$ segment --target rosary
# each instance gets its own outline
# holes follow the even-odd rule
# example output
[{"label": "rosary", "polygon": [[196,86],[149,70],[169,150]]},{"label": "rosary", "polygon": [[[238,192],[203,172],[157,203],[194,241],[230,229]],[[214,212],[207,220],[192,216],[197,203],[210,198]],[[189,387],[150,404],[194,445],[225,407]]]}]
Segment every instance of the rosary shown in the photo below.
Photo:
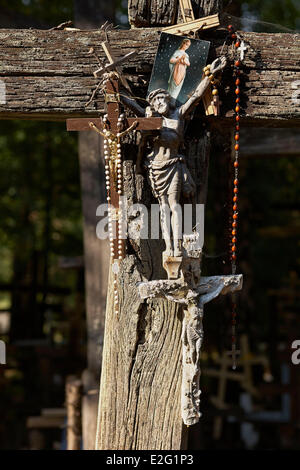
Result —
[{"label": "rosary", "polygon": [[[228,40],[232,40],[235,53],[240,51],[240,57],[235,57],[233,73],[235,80],[235,102],[234,106],[235,116],[234,151],[234,163],[233,161],[234,172],[233,191],[232,200],[233,204],[230,219],[231,224],[230,257],[232,274],[236,274],[237,248],[236,250],[237,234],[238,206],[238,171],[239,167],[240,137],[240,82],[241,67],[244,57],[244,53],[247,48],[244,42],[234,30],[233,25],[228,25]],[[232,355],[232,369],[236,370],[236,355],[241,353],[236,348],[236,315],[237,317],[235,298],[235,294],[232,294],[231,323],[231,338],[232,348],[229,354]]]}]

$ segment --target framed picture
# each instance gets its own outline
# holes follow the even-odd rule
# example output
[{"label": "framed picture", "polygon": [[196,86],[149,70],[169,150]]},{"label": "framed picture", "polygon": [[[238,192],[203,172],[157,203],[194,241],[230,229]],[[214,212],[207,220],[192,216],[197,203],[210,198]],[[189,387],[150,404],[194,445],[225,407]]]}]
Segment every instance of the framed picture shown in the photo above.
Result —
[{"label": "framed picture", "polygon": [[208,41],[192,39],[185,37],[162,32],[161,35],[148,89],[148,94],[153,91],[159,88],[167,90],[173,98],[177,100],[179,105],[185,103],[202,79],[203,68],[206,64],[210,45]]}]

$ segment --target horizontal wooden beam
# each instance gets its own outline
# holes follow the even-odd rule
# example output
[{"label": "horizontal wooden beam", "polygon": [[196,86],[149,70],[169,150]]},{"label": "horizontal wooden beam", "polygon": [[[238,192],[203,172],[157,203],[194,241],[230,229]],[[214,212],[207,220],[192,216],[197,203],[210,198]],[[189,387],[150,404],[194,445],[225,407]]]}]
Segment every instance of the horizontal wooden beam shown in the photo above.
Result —
[{"label": "horizontal wooden beam", "polygon": [[[99,67],[95,57],[87,52],[93,47],[98,56],[105,58],[100,43],[106,39],[102,31],[55,31],[33,30],[9,30],[1,29],[0,34],[0,80],[1,89],[6,88],[6,102],[0,97],[0,118],[16,118],[58,120],[63,120],[69,117],[97,117],[104,106],[103,96],[98,95],[98,101],[85,106],[98,82],[92,73]],[[248,33],[240,32],[248,46],[241,83],[241,107],[245,122],[252,125],[293,126],[300,124],[299,90],[300,78],[300,38],[299,34],[286,34]],[[131,51],[142,52],[121,66],[123,72],[131,83],[135,94],[145,99],[149,79],[159,39],[161,28],[149,28],[148,29],[114,30],[108,33],[109,43],[116,57],[120,57]],[[221,116],[213,119],[231,121],[233,115],[232,106],[234,99],[232,74],[229,66],[224,74],[220,94],[222,103]],[[203,38],[211,41],[210,60],[220,54],[226,32],[218,29],[215,33],[203,34]],[[232,48],[225,46],[223,52],[232,59]]]},{"label": "horizontal wooden beam", "polygon": [[[102,118],[72,118],[67,120],[67,131],[91,131],[90,123],[93,123],[99,129],[103,128]],[[162,125],[162,118],[140,118],[137,120],[133,118],[126,119],[128,127],[136,123],[135,130],[143,130],[148,131],[146,130],[160,129]]]}]

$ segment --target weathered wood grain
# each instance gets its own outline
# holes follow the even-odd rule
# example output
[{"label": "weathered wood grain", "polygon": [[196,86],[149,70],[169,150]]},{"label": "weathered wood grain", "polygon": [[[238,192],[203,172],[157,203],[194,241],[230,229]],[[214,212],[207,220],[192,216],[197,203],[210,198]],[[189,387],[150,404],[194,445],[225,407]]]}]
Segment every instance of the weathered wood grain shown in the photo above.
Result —
[{"label": "weathered wood grain", "polygon": [[[103,108],[103,99],[98,96],[99,102],[90,104],[86,109],[85,105],[97,83],[97,79],[93,78],[92,73],[98,66],[94,57],[88,54],[90,47],[94,47],[100,57],[104,54],[99,43],[105,39],[104,33],[99,31],[80,31],[0,30],[0,79],[4,81],[6,86],[7,103],[0,106],[0,118],[28,118],[62,120],[68,117],[97,116],[98,110]],[[300,121],[300,108],[296,98],[300,77],[300,34],[291,34],[241,33],[249,48],[246,56],[241,88],[242,92],[241,101],[242,115],[251,123],[263,124],[262,120],[269,120],[269,124],[280,126],[289,125],[298,125]],[[108,36],[112,48],[118,57],[134,50],[143,52],[121,67],[124,73],[132,83],[134,92],[145,99],[148,79],[149,79],[161,29],[155,28],[115,31],[110,32]],[[223,78],[223,87],[220,94],[222,103],[220,120],[232,117],[233,87],[231,71],[229,67]],[[225,32],[219,31],[210,36],[205,34],[205,38],[212,41],[210,60],[221,52]],[[225,47],[223,52],[232,58],[232,49]]]},{"label": "weathered wood grain", "polygon": [[160,0],[159,2],[156,0],[128,0],[128,13],[129,21],[132,27],[138,27],[136,28],[155,26],[166,26],[174,24],[176,19],[178,9],[177,6],[178,3],[177,0]]}]

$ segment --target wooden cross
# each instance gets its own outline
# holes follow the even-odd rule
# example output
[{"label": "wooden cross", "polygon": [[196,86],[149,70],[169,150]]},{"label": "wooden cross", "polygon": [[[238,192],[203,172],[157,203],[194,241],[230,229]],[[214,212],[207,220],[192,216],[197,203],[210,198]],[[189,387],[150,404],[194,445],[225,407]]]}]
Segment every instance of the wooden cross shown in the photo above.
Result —
[{"label": "wooden cross", "polygon": [[[109,78],[106,83],[105,98],[107,115],[108,121],[109,131],[115,135],[119,132],[118,125],[118,118],[121,113],[121,101],[119,87],[119,83],[117,78]],[[113,219],[115,219],[116,229],[116,235],[113,239],[115,258],[119,258],[118,253],[120,248],[118,244],[119,225],[121,224],[121,220],[119,220],[120,209],[119,198],[113,173],[110,171],[110,195],[111,199],[110,203],[114,211]],[[101,118],[74,118],[70,119],[67,119],[67,131],[87,131],[93,128],[101,132],[105,129],[104,123]],[[134,125],[134,129],[147,131],[160,129],[162,126],[162,118],[150,117],[152,118],[125,118],[124,125],[126,129]],[[125,254],[125,240],[122,240],[122,258]]]},{"label": "wooden cross", "polygon": [[180,5],[181,13],[183,17],[183,20],[186,24],[186,22],[195,20],[195,19],[192,7],[190,0],[179,0]]},{"label": "wooden cross", "polygon": [[227,352],[226,354],[229,356],[232,356],[233,363],[232,365],[232,369],[235,370],[236,368],[236,363],[237,355],[240,355],[241,353],[241,351],[236,349],[236,345],[234,344],[232,344],[232,350]]},{"label": "wooden cross", "polygon": [[104,51],[109,62],[107,65],[98,69],[93,73],[96,79],[103,74],[109,72],[113,70],[117,72],[119,76],[120,80],[125,88],[131,91],[130,87],[126,79],[123,75],[119,67],[121,64],[137,54],[137,51],[132,51],[125,55],[121,58],[117,59],[114,56],[111,48],[108,41],[102,41],[101,45]]}]

